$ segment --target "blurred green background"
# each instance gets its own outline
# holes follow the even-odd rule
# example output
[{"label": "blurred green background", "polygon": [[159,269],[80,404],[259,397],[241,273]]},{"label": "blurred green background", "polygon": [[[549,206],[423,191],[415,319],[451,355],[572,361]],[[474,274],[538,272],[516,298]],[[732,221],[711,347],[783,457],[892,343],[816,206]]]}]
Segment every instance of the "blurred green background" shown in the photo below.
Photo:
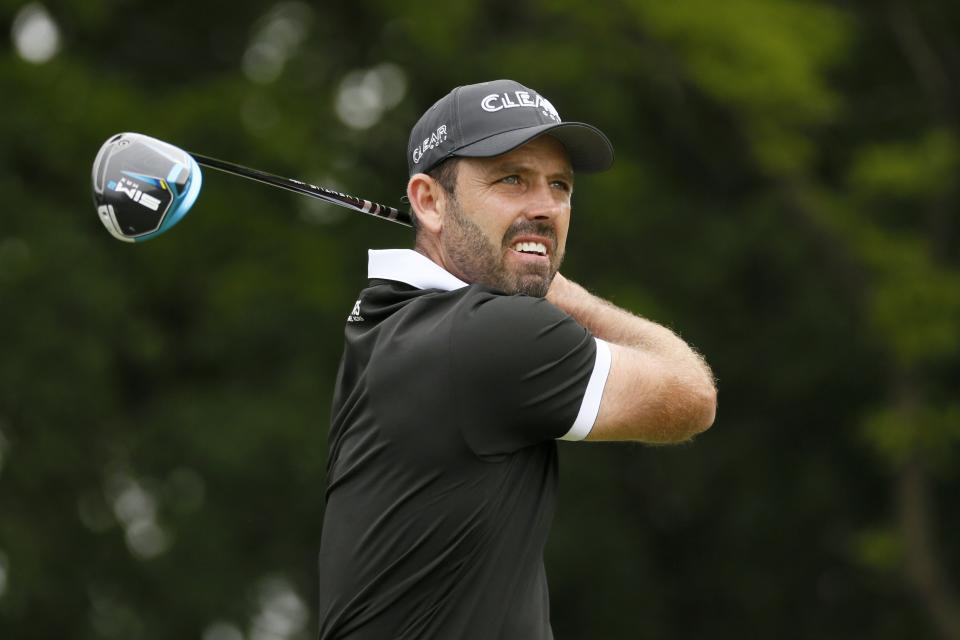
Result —
[{"label": "blurred green background", "polygon": [[411,245],[409,230],[208,170],[193,212],[168,235],[135,247],[114,241],[100,225],[90,199],[90,165],[101,142],[118,131],[141,131],[182,147],[393,204],[403,195],[407,132],[422,111],[455,85],[508,76],[541,91],[566,119],[591,121],[607,132],[618,151],[614,171],[578,180],[565,274],[620,305],[677,329],[706,355],[720,382],[717,424],[690,445],[663,449],[631,445],[561,445],[561,499],[547,554],[556,638],[960,638],[960,478],[960,190],[960,4],[946,0],[839,1],[481,0],[332,3],[66,1],[42,3],[0,2],[5,47],[0,59],[0,638],[298,640],[316,635],[316,558],[321,530],[329,402],[346,317],[365,279],[366,249]]}]

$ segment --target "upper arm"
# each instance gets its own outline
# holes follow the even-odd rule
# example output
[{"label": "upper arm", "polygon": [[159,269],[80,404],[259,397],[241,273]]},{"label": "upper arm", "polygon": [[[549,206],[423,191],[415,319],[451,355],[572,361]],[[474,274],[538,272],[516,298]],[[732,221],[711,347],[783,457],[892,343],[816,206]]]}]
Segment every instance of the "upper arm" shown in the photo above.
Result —
[{"label": "upper arm", "polygon": [[653,443],[667,443],[684,441],[709,427],[713,423],[715,408],[715,392],[711,389],[705,389],[677,364],[639,349],[609,344],[611,362],[595,422],[585,439],[594,441],[631,440]]},{"label": "upper arm", "polygon": [[451,343],[451,380],[458,420],[467,444],[478,454],[504,453],[563,436],[579,424],[578,440],[593,425],[603,384],[592,383],[596,391],[593,411],[585,410],[582,400],[594,377],[597,344],[592,335],[566,314],[544,300],[517,296],[478,296],[478,300],[458,317]]}]

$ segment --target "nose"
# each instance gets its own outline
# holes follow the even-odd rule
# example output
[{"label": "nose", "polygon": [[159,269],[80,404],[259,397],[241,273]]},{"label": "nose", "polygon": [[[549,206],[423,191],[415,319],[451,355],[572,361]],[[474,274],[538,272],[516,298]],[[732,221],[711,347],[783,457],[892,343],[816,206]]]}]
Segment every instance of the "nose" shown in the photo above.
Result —
[{"label": "nose", "polygon": [[528,201],[525,208],[525,217],[530,220],[548,220],[557,218],[570,206],[568,194],[564,191],[553,188],[551,181],[541,180],[528,190]]}]

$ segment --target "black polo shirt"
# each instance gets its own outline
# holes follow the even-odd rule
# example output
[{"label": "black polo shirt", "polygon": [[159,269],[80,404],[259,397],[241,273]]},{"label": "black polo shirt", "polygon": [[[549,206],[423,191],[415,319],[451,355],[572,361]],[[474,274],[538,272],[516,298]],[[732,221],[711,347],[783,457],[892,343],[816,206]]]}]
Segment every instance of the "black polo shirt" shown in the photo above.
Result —
[{"label": "black polo shirt", "polygon": [[543,551],[554,511],[558,477],[555,439],[583,440],[596,418],[610,363],[609,347],[545,299],[505,294],[480,285],[467,285],[419,253],[409,250],[370,251],[369,282],[346,320],[344,352],[333,397],[325,516],[320,554],[320,638],[341,640],[428,639],[538,640],[552,638]]}]

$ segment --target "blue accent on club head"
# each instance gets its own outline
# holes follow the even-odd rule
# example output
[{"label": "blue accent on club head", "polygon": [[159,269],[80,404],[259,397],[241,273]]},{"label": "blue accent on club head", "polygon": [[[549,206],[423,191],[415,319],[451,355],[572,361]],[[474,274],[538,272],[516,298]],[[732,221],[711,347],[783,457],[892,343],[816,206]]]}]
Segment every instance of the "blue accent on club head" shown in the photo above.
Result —
[{"label": "blue accent on club head", "polygon": [[135,173],[127,171],[122,171],[123,174],[135,179],[142,181],[157,187],[162,187],[161,183],[158,179],[153,177]]},{"label": "blue accent on club head", "polygon": [[166,181],[171,184],[175,183],[177,178],[180,174],[184,166],[177,162],[171,169],[166,178]]},{"label": "blue accent on club head", "polygon": [[111,190],[115,189],[117,183],[113,180],[109,180],[107,184],[107,188]]},{"label": "blue accent on club head", "polygon": [[176,194],[171,183],[171,192],[175,194],[175,198],[161,226],[153,233],[142,239],[146,239],[163,233],[173,226],[186,215],[198,197],[202,183],[202,174],[199,166],[192,157],[188,155],[189,161],[189,176],[185,185],[184,194]]}]

